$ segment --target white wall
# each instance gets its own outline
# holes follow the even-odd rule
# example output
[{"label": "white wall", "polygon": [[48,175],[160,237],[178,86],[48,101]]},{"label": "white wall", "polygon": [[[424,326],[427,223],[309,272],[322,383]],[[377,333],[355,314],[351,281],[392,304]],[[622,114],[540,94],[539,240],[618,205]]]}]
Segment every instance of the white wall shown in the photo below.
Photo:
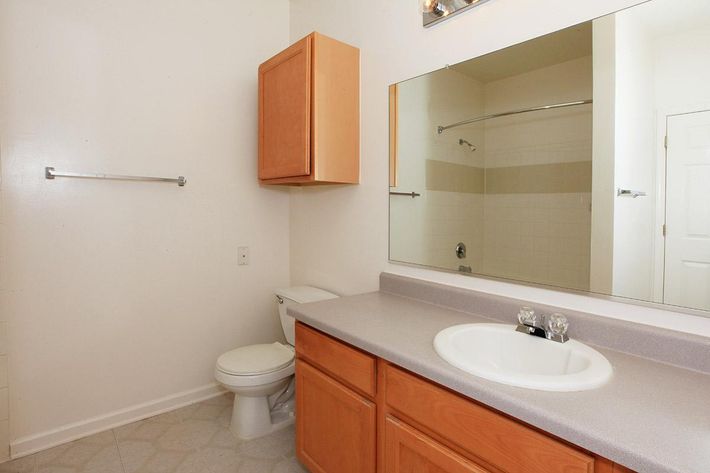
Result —
[{"label": "white wall", "polygon": [[710,23],[706,26],[690,30],[683,30],[655,38],[654,45],[655,99],[658,110],[670,114],[710,109],[710,62],[702,60],[710,56]]},{"label": "white wall", "polygon": [[[665,170],[663,142],[666,116],[710,108],[710,94],[707,90],[710,68],[704,59],[710,54],[708,6],[693,1],[677,2],[657,0],[636,8],[615,14],[614,51],[609,54],[615,62],[615,130],[614,147],[615,187],[644,191],[648,196],[639,198],[618,197],[614,199],[613,294],[644,300],[663,300],[664,247],[661,232],[665,211]],[[669,17],[669,8],[679,9]]]},{"label": "white wall", "polygon": [[654,72],[652,38],[632,9],[616,15],[615,50],[615,135],[614,164],[615,188],[645,191],[648,195],[643,198],[616,197],[614,203],[613,294],[644,300],[653,300],[654,260],[654,233],[661,230],[655,228],[655,142]]},{"label": "white wall", "polygon": [[397,0],[379,3],[376,10],[364,7],[360,0],[291,0],[291,41],[316,30],[362,48],[362,126],[361,185],[293,190],[291,202],[291,283],[310,283],[348,294],[377,290],[379,271],[387,270],[435,281],[579,309],[595,313],[710,335],[710,319],[695,317],[588,297],[391,264],[387,262],[388,206],[388,85],[420,74],[547,33],[635,4],[639,0],[603,0],[595,2],[559,0],[543,0],[536,2],[488,2],[430,29],[422,28],[418,2],[413,0]]},{"label": "white wall", "polygon": [[[272,289],[289,283],[288,192],[258,186],[256,178],[257,64],[288,45],[288,0],[265,2],[222,0],[207,2],[183,1],[3,0],[0,5],[0,154],[2,158],[2,314],[9,319],[12,435],[18,454],[81,432],[81,426],[64,433],[44,434],[96,416],[109,416],[90,425],[97,427],[127,417],[139,403],[145,413],[156,399],[183,393],[181,401],[213,392],[213,367],[218,354],[240,345],[279,338],[280,330]],[[46,165],[69,171],[188,177],[184,189],[168,184],[60,179],[46,181],[42,175]],[[237,266],[236,246],[251,246],[251,266]],[[170,398],[158,406],[170,407]]]},{"label": "white wall", "polygon": [[615,15],[610,15],[593,22],[593,148],[591,237],[590,250],[590,290],[597,293],[606,294],[612,293],[613,275],[613,252],[614,246],[613,237],[615,192],[614,188],[615,112],[615,85],[616,75],[615,68],[616,34]]}]

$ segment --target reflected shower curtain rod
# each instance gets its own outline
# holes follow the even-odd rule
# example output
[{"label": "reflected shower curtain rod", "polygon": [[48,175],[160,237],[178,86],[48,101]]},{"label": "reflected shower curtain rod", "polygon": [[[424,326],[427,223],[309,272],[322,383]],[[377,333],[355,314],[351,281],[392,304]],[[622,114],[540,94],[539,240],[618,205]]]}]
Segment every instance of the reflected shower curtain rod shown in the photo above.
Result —
[{"label": "reflected shower curtain rod", "polygon": [[462,121],[444,126],[438,126],[437,129],[438,134],[439,134],[448,129],[456,127],[490,119],[519,114],[568,107],[594,103],[592,99],[578,101],[554,104],[529,108],[493,114]]}]

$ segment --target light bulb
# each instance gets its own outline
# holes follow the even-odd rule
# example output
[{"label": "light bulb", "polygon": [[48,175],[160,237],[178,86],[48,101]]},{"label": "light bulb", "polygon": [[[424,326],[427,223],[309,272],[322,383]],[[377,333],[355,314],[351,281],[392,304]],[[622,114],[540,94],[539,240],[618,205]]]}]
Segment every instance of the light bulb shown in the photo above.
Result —
[{"label": "light bulb", "polygon": [[425,13],[431,13],[439,17],[449,15],[450,11],[443,3],[437,0],[423,0],[422,5],[422,11]]},{"label": "light bulb", "polygon": [[434,6],[434,4],[438,3],[437,0],[422,0],[421,4],[421,8],[423,13],[428,13],[432,11]]}]

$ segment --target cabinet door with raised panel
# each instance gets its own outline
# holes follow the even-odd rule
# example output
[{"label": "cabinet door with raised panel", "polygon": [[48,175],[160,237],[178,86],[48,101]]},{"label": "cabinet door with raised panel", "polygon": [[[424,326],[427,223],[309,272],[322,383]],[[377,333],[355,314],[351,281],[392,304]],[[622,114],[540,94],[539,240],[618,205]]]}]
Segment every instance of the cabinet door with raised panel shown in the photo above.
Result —
[{"label": "cabinet door with raised panel", "polygon": [[396,367],[388,364],[385,370],[386,402],[388,408],[414,423],[421,426],[491,466],[509,473],[593,473],[595,458],[583,451],[551,437],[537,430],[470,400]]},{"label": "cabinet door with raised panel", "polygon": [[296,360],[296,446],[298,459],[313,473],[374,473],[376,468],[375,448],[376,436],[376,408],[374,404],[302,360]]},{"label": "cabinet door with raised panel", "polygon": [[428,437],[422,433],[396,419],[390,417],[385,420],[385,473],[489,473],[487,471]]},{"label": "cabinet door with raised panel", "polygon": [[273,179],[310,175],[311,119],[311,71],[312,39],[309,35],[261,65],[259,69],[259,179]]}]

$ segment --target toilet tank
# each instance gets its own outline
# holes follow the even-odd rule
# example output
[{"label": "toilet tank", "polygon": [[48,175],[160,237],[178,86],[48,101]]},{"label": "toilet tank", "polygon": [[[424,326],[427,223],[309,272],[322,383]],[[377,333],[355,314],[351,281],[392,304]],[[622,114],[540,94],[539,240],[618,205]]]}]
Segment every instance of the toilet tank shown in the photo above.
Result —
[{"label": "toilet tank", "polygon": [[336,298],[339,296],[319,288],[308,286],[297,286],[274,291],[279,302],[279,313],[282,326],[287,341],[290,345],[295,346],[295,319],[287,314],[287,307],[292,304],[314,302]]}]

